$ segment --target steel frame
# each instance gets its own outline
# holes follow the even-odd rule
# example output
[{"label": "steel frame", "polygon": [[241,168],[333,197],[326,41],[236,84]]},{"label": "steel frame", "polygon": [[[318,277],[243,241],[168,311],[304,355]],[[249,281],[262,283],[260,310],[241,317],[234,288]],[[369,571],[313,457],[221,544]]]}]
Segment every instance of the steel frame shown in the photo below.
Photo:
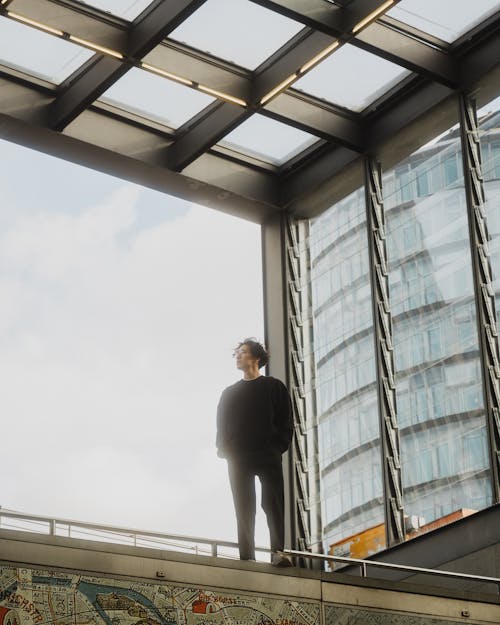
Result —
[{"label": "steel frame", "polygon": [[310,549],[312,542],[311,532],[308,454],[308,435],[305,418],[306,412],[304,328],[304,301],[303,286],[306,282],[303,276],[306,260],[301,252],[301,244],[303,240],[305,224],[287,216],[285,226],[285,238],[286,262],[288,345],[287,353],[289,378],[288,383],[292,399],[294,418],[294,434],[291,453],[291,483],[293,487],[295,506],[296,538],[295,542],[301,550]]},{"label": "steel frame", "polygon": [[[320,0],[251,0],[304,24],[298,35],[253,72],[167,38],[175,28],[201,5],[205,0],[160,0],[131,24],[71,0],[12,0],[0,8],[0,14],[11,8],[43,23],[122,53],[122,60],[98,54],[59,87],[0,66],[0,86],[4,96],[0,104],[0,137],[22,144],[262,223],[267,341],[273,354],[271,373],[289,382],[294,398],[297,434],[289,467],[290,542],[300,547],[311,547],[311,505],[304,451],[309,447],[303,416],[308,363],[303,351],[305,339],[301,316],[303,265],[299,250],[304,225],[290,216],[311,217],[317,209],[311,197],[324,186],[331,200],[333,177],[363,163],[365,174],[374,311],[388,544],[403,540],[403,517],[395,400],[380,171],[373,161],[364,157],[428,113],[434,113],[500,64],[500,13],[457,45],[445,48],[390,18],[379,19],[354,36],[353,26],[380,4],[380,0],[350,0],[330,4]],[[261,97],[336,39],[359,47],[411,70],[414,75],[360,113],[344,110],[289,87],[264,106]],[[496,501],[500,501],[500,428],[499,353],[487,251],[487,232],[484,219],[477,127],[470,98],[461,96],[464,155],[478,313]],[[95,101],[126,72],[143,61],[197,83],[207,79],[208,86],[245,100],[249,106],[241,107],[219,99],[176,131],[144,118]],[[278,167],[216,146],[225,135],[256,112],[316,135],[319,141],[305,152]],[[302,504],[295,507],[295,492]]]},{"label": "steel frame", "polygon": [[500,502],[500,354],[492,273],[488,245],[489,237],[484,206],[485,201],[482,168],[480,140],[476,109],[474,100],[469,94],[462,94],[459,98],[463,164],[465,189],[466,193],[474,287],[476,306],[480,357],[482,370],[483,390],[487,422],[494,502]]},{"label": "steel frame", "polygon": [[[135,159],[139,180],[145,164],[168,174],[178,172],[186,178],[186,186],[194,182],[216,186],[222,191],[267,204],[269,213],[285,209],[302,217],[314,215],[308,198],[322,185],[356,161],[362,162],[363,155],[401,131],[424,113],[439,106],[459,89],[466,89],[500,62],[500,12],[472,31],[471,36],[448,47],[393,19],[382,17],[354,35],[352,26],[380,5],[380,0],[354,0],[332,4],[319,0],[251,0],[255,3],[299,21],[305,28],[254,71],[250,71],[170,39],[169,34],[203,4],[204,0],[176,0],[153,3],[133,24],[73,0],[11,0],[0,7],[1,14],[11,10],[46,25],[121,53],[122,60],[98,53],[63,84],[54,86],[11,69],[0,67],[0,81],[4,97],[0,103],[0,114],[55,132],[55,137],[73,136],[116,153],[116,142],[109,138],[115,125],[121,124],[119,148],[122,154]],[[412,76],[360,113],[342,109],[289,87],[264,106],[261,97],[335,40],[356,46],[413,71]],[[192,81],[195,87],[205,80],[208,87],[244,100],[248,105],[244,107],[220,99],[178,129],[173,130],[140,116],[97,102],[97,98],[129,70],[143,61],[152,64],[160,71],[172,73]],[[280,166],[274,166],[246,155],[226,150],[216,144],[229,132],[257,112],[317,136],[318,140],[314,146]],[[140,128],[145,149],[137,151],[134,142],[135,130]],[[21,85],[34,104],[29,108],[25,106],[26,97],[16,97]],[[88,131],[91,124],[99,126],[98,138]],[[260,209],[256,220],[262,220]]]},{"label": "steel frame", "polygon": [[365,161],[365,189],[370,277],[372,297],[378,404],[380,424],[380,439],[382,462],[386,540],[388,548],[404,540],[404,521],[401,472],[396,402],[396,389],[394,375],[394,365],[391,311],[389,297],[388,270],[381,170],[380,164],[368,157]]}]

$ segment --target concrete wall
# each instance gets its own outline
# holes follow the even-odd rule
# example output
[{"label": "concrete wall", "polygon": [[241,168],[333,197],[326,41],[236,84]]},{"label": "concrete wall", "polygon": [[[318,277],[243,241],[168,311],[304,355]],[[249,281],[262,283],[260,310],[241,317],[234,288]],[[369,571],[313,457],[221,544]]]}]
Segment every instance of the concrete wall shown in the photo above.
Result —
[{"label": "concrete wall", "polygon": [[324,573],[301,569],[277,569],[263,563],[242,563],[228,559],[185,555],[171,552],[1,530],[0,535],[0,625],[333,625],[347,625],[358,623],[380,625],[430,625],[467,623],[500,624],[500,600],[498,595],[481,595],[466,590],[446,591],[399,582],[361,579],[337,573]]}]

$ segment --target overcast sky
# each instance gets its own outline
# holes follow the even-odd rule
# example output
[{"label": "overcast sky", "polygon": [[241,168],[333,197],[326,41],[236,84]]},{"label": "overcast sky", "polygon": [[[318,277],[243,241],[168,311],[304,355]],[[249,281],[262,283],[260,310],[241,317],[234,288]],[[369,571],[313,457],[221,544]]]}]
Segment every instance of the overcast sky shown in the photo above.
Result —
[{"label": "overcast sky", "polygon": [[[233,364],[232,347],[245,335],[263,336],[260,231],[259,226],[2,141],[0,145],[2,200],[0,204],[0,374],[2,381],[0,406],[5,428],[0,463],[2,507],[38,514],[231,540],[236,536],[225,462],[217,458],[214,444],[216,404],[223,388],[240,377]],[[258,537],[261,545],[268,540],[261,519]]]}]

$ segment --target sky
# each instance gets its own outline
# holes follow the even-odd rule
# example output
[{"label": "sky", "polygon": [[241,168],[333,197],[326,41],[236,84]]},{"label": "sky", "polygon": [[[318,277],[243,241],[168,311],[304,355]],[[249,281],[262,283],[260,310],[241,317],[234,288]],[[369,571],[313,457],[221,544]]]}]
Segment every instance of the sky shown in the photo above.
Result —
[{"label": "sky", "polygon": [[[0,372],[1,378],[0,409],[8,422],[0,456],[1,475],[0,506],[30,513],[235,541],[235,522],[224,460],[217,459],[214,446],[216,406],[221,390],[239,377],[230,354],[236,343],[248,334],[263,338],[260,229],[253,224],[0,140]],[[209,0],[170,36],[232,61],[251,70],[303,27],[248,0]],[[397,66],[346,44],[297,82],[294,87],[343,105],[361,109],[406,73]],[[93,54],[87,49],[0,17],[0,59],[58,84]],[[209,96],[133,68],[102,97],[154,117],[176,128],[210,101]],[[456,7],[457,1],[401,0],[388,14],[449,41],[498,7],[498,0],[479,0]],[[311,136],[257,114],[229,134],[226,141],[279,164],[310,142]],[[87,0],[91,4],[132,21],[146,7],[150,0]],[[258,513],[257,543],[268,544],[264,518]],[[365,73],[365,81],[351,81],[352,66]],[[255,28],[259,26],[259,46],[255,46]],[[209,30],[205,23],[216,14]]]},{"label": "sky", "polygon": [[[243,336],[263,336],[260,228],[254,224],[0,140],[0,300],[0,376],[2,380],[0,411],[8,425],[0,456],[0,506],[30,513],[180,534],[235,540],[235,522],[224,460],[217,458],[214,442],[216,406],[222,389],[240,378],[232,357],[232,349]],[[267,531],[260,515],[257,543],[267,545]]]}]

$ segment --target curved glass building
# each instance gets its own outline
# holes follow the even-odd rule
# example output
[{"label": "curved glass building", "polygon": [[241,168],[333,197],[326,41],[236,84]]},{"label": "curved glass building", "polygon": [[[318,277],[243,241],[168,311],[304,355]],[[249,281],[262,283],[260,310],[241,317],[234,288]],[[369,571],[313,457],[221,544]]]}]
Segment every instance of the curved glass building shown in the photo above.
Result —
[{"label": "curved glass building", "polygon": [[[462,509],[479,510],[493,502],[487,424],[485,413],[467,209],[462,158],[460,129],[458,125],[383,172],[382,179],[395,380],[404,516],[416,516],[421,526]],[[310,223],[311,281],[315,371],[315,388],[318,422],[320,493],[324,548],[384,522],[383,470],[377,390],[374,332],[374,307],[370,274],[365,190],[363,186]],[[479,119],[486,211],[490,232],[490,251],[494,277],[500,274],[500,142],[498,101],[483,110]],[[494,282],[499,310],[500,280]]]}]

